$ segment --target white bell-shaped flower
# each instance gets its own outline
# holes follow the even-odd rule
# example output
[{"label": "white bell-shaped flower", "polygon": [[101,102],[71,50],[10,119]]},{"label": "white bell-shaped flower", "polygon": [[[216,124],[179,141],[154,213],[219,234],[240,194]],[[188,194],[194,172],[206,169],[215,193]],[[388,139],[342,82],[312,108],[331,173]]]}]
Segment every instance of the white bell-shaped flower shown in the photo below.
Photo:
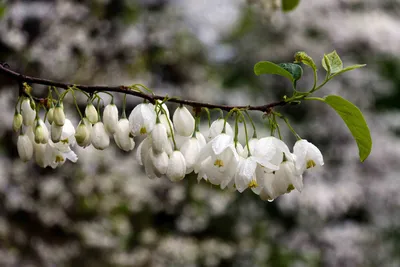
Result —
[{"label": "white bell-shaped flower", "polygon": [[75,137],[77,144],[83,148],[89,146],[91,143],[91,136],[92,124],[86,119],[88,118],[82,118],[84,119],[80,121],[78,126],[76,130]]},{"label": "white bell-shaped flower", "polygon": [[13,120],[13,129],[16,133],[17,132],[21,129],[23,121],[23,118],[21,114],[16,112],[14,115]]},{"label": "white bell-shaped flower", "polygon": [[296,157],[296,169],[301,173],[308,169],[318,166],[323,166],[324,164],[322,153],[320,151],[316,146],[306,140],[303,139],[296,142],[293,149],[293,153]]},{"label": "white bell-shaped flower", "polygon": [[196,130],[195,136],[199,141],[199,143],[202,149],[207,143],[207,142],[204,136],[201,132],[197,131]]},{"label": "white bell-shaped flower", "polygon": [[168,137],[172,137],[171,130],[173,130],[173,124],[172,122],[167,115],[163,114],[162,113],[159,117],[160,121],[166,128]]},{"label": "white bell-shaped flower", "polygon": [[190,112],[185,106],[181,106],[176,109],[173,115],[173,121],[175,129],[178,134],[182,136],[190,136],[193,134],[195,125],[195,120],[191,113]]},{"label": "white bell-shaped flower", "polygon": [[47,127],[43,121],[44,120],[39,119],[36,125],[34,135],[35,133],[35,142],[38,143],[45,144],[48,142],[49,136],[49,132]]},{"label": "white bell-shaped flower", "polygon": [[35,142],[33,143],[34,151],[35,161],[37,165],[43,168],[46,168],[49,164],[49,158],[46,154],[46,148],[47,144],[35,143]]},{"label": "white bell-shaped flower", "polygon": [[198,158],[200,154],[201,148],[202,150],[201,141],[196,137],[192,137],[186,141],[181,147],[180,150],[185,160],[186,164],[186,174],[191,173],[194,169],[194,167],[197,163]]},{"label": "white bell-shaped flower", "polygon": [[104,125],[102,122],[98,122],[94,124],[91,133],[91,142],[92,144],[96,149],[103,150],[108,147],[110,143],[110,139],[106,131],[105,130]]},{"label": "white bell-shaped flower", "polygon": [[257,162],[262,166],[267,168],[271,170],[278,170],[280,165],[283,161],[285,155],[287,160],[294,161],[293,157],[288,148],[286,144],[282,141],[274,137],[270,136],[271,137],[265,137],[258,140],[258,141],[254,146],[254,150],[252,154]]},{"label": "white bell-shaped flower", "polygon": [[256,178],[256,169],[258,165],[258,158],[253,156],[254,150],[258,143],[258,140],[253,138],[248,141],[248,148],[247,145],[242,149],[240,142],[236,144],[236,150],[240,156],[239,161],[238,167],[235,176],[235,185],[237,190],[241,193],[248,187],[253,188],[257,187],[258,185]]},{"label": "white bell-shaped flower", "polygon": [[259,193],[261,199],[271,201],[281,195],[289,192],[296,188],[299,191],[301,191],[303,187],[303,179],[302,175],[298,174],[294,162],[290,161],[285,161],[280,164],[279,170],[273,172],[269,172],[261,169],[257,169],[257,181],[259,181],[261,189]]},{"label": "white bell-shaped flower", "polygon": [[107,132],[111,135],[113,135],[115,132],[117,128],[118,120],[118,109],[116,105],[112,103],[112,104],[107,105],[104,109],[103,114],[103,120],[104,126]]},{"label": "white bell-shaped flower", "polygon": [[[174,137],[176,144],[177,149],[180,150],[181,150],[182,145],[187,141],[192,138],[190,137],[192,136],[182,136],[178,134],[175,133]],[[172,138],[171,141],[172,143]],[[172,154],[172,151],[171,152]]]},{"label": "white bell-shaped flower", "polygon": [[94,124],[98,122],[98,113],[96,109],[92,103],[90,103],[86,106],[85,111],[85,116],[88,120],[90,123]]},{"label": "white bell-shaped flower", "polygon": [[54,109],[56,108],[52,107],[47,111],[47,113],[46,118],[50,125],[53,123],[54,119]]},{"label": "white bell-shaped flower", "polygon": [[158,153],[156,153],[152,150],[154,149],[149,149],[149,153],[148,156],[151,161],[152,161],[152,165],[154,166],[154,171],[157,177],[161,177],[162,175],[166,174],[168,167],[168,160],[169,160],[168,156],[166,152]]},{"label": "white bell-shaped flower", "polygon": [[53,123],[51,125],[51,140],[55,143],[56,143],[60,141],[62,132],[63,126],[57,126],[54,120]]},{"label": "white bell-shaped flower", "polygon": [[115,142],[119,148],[125,151],[130,151],[134,149],[135,143],[133,137],[131,136],[131,132],[128,119],[124,118],[123,118],[119,120],[114,134],[114,138]]},{"label": "white bell-shaped flower", "polygon": [[[212,123],[209,130],[208,137],[208,141],[212,140],[213,139],[218,135],[222,133],[225,121],[223,120],[225,119],[218,119]],[[234,134],[232,128],[228,122],[226,123],[225,132],[226,134],[232,136],[233,138]]]},{"label": "white bell-shaped flower", "polygon": [[[72,123],[69,119],[65,119],[65,123],[63,127],[62,128],[61,141],[62,145],[67,146],[74,146],[76,142],[75,134],[76,134],[75,128]],[[58,145],[57,143],[56,145]]]},{"label": "white bell-shaped flower", "polygon": [[74,151],[72,151],[68,145],[64,146],[61,142],[56,144],[51,141],[49,141],[49,142],[46,146],[45,150],[46,160],[48,164],[48,166],[52,167],[53,169],[60,166],[64,164],[67,159],[74,163],[77,162],[78,158]]},{"label": "white bell-shaped flower", "polygon": [[230,183],[236,172],[237,167],[239,159],[239,157],[234,147],[233,140],[232,136],[222,133],[216,137],[204,146],[200,153],[197,163],[194,168],[195,173],[198,173],[198,180],[203,178],[216,185],[220,185],[223,190],[226,186]]},{"label": "white bell-shaped flower", "polygon": [[65,122],[65,115],[64,111],[63,106],[62,106],[58,104],[54,109],[53,116],[53,120],[56,126],[63,126]]},{"label": "white bell-shaped flower", "polygon": [[149,103],[141,103],[134,108],[129,116],[129,121],[131,130],[133,135],[135,136],[144,135],[152,132],[153,129],[156,123],[156,113],[154,109],[154,105],[153,105]]},{"label": "white bell-shaped flower", "polygon": [[33,107],[32,109],[30,98],[26,98],[22,101],[21,106],[21,113],[23,117],[23,124],[26,126],[33,126],[36,116],[36,112]]},{"label": "white bell-shaped flower", "polygon": [[17,142],[17,148],[19,156],[20,157],[22,161],[26,162],[30,160],[32,158],[33,154],[33,146],[32,142],[27,135],[19,135]]},{"label": "white bell-shaped flower", "polygon": [[185,159],[181,152],[177,150],[174,150],[169,158],[168,164],[168,168],[166,174],[166,175],[172,182],[176,182],[181,180],[185,177],[186,171],[186,164]]},{"label": "white bell-shaped flower", "polygon": [[153,131],[151,132],[152,142],[152,147],[155,153],[159,153],[164,152],[171,150],[171,144],[169,141],[166,128],[164,124],[158,122],[154,127]]}]

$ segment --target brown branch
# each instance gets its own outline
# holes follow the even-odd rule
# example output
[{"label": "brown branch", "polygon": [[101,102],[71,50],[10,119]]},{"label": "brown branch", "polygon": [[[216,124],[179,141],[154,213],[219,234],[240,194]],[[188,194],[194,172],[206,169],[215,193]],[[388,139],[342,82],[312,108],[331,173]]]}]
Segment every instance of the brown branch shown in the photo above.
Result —
[{"label": "brown branch", "polygon": [[[161,100],[165,99],[165,96],[148,94],[132,90],[127,86],[98,86],[80,85],[60,82],[23,75],[8,68],[8,64],[0,64],[0,72],[4,74],[16,82],[20,85],[24,82],[32,84],[38,84],[57,87],[57,88],[68,89],[71,87],[75,87],[81,90],[91,94],[98,92],[116,92],[136,96],[147,100],[153,103],[157,100]],[[240,106],[222,105],[200,102],[189,100],[184,100],[176,98],[172,98],[167,101],[190,106],[196,108],[202,107],[211,109],[218,108],[225,111],[229,111],[233,109],[238,109],[255,110],[265,112],[270,112],[273,107],[285,105],[289,103],[284,101],[273,102],[265,105],[255,106],[247,105],[249,106]]]}]

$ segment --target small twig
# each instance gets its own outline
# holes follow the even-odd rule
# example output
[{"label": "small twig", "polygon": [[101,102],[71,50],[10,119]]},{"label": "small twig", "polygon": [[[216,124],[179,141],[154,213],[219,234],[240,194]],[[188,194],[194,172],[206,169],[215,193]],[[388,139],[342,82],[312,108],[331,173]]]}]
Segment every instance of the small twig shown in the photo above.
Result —
[{"label": "small twig", "polygon": [[[114,92],[132,95],[145,99],[154,104],[156,100],[161,100],[165,99],[165,96],[149,94],[132,90],[127,86],[122,85],[120,86],[99,86],[81,85],[59,82],[51,80],[28,76],[23,75],[10,69],[7,63],[2,63],[0,66],[0,72],[12,79],[16,81],[20,84],[24,82],[32,84],[38,84],[57,87],[67,90],[68,88],[73,87],[77,88],[90,94],[97,92]],[[289,102],[281,101],[273,102],[265,105],[255,106],[247,105],[249,106],[241,106],[221,105],[201,102],[176,98],[171,98],[167,101],[190,106],[194,108],[210,108],[208,109],[218,108],[225,111],[230,111],[233,109],[252,110],[256,110],[269,113],[273,107],[286,105]]]}]

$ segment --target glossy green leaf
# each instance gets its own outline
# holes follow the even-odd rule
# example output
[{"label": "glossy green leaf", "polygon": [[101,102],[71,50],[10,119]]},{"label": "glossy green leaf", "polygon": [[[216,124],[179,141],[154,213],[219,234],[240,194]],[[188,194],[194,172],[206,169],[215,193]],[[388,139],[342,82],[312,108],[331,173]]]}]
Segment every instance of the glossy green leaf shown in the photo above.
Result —
[{"label": "glossy green leaf", "polygon": [[355,64],[357,65],[353,65],[345,68],[338,72],[337,74],[339,74],[349,71],[359,68],[366,66],[366,64]]},{"label": "glossy green leaf", "polygon": [[325,70],[328,71],[329,68],[326,63],[326,59],[329,63],[330,69],[330,73],[334,74],[335,73],[340,72],[343,68],[343,64],[339,56],[335,50],[334,51],[328,54],[324,55],[324,59],[322,61],[322,65]]},{"label": "glossy green leaf", "polygon": [[260,61],[262,62],[258,62],[254,67],[254,71],[256,75],[267,74],[273,74],[282,76],[287,78],[293,82],[294,80],[292,74],[280,66],[274,63],[267,61]]},{"label": "glossy green leaf", "polygon": [[288,12],[294,10],[298,5],[300,1],[301,0],[282,0],[282,9],[284,12]]},{"label": "glossy green leaf", "polygon": [[302,77],[303,71],[300,65],[299,64],[291,63],[280,63],[278,65],[290,73],[295,81],[300,79]]},{"label": "glossy green leaf", "polygon": [[370,153],[372,148],[372,141],[370,131],[363,115],[359,109],[354,104],[343,98],[339,96],[335,95],[330,95],[326,97],[325,96],[324,101],[334,109],[340,116],[348,127],[356,142],[359,150],[360,161],[364,161]]}]

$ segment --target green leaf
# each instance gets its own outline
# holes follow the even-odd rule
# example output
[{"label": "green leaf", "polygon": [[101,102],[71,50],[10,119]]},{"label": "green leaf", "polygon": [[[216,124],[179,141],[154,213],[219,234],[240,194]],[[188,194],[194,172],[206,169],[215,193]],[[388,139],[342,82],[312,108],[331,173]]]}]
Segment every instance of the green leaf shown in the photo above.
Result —
[{"label": "green leaf", "polygon": [[324,98],[324,101],[334,109],[340,116],[348,127],[356,142],[359,150],[359,155],[361,163],[367,158],[371,151],[372,145],[372,141],[369,128],[360,110],[354,104],[343,98],[339,96],[335,95],[329,95]]},{"label": "green leaf", "polygon": [[300,51],[295,54],[295,63],[302,63],[310,67],[314,70],[318,69],[317,68],[315,63],[311,57],[309,55],[302,51]]},{"label": "green leaf", "polygon": [[291,63],[281,63],[277,65],[281,67],[290,73],[295,81],[300,79],[302,77],[303,71],[300,65],[299,64]]},{"label": "green leaf", "polygon": [[254,67],[254,71],[256,75],[267,74],[273,74],[282,76],[287,78],[293,82],[294,80],[292,74],[280,66],[274,63],[267,61],[262,61],[257,63],[256,63]]},{"label": "green leaf", "polygon": [[282,9],[284,12],[288,12],[294,10],[298,5],[300,1],[301,0],[282,0]]},{"label": "green leaf", "polygon": [[[325,70],[328,71],[328,67],[326,63],[324,62],[327,60],[329,62],[330,68],[332,74],[336,73],[342,70],[343,68],[343,64],[339,56],[335,50],[334,51],[328,54],[324,55],[324,59],[322,61],[322,65]],[[326,56],[326,60],[325,58]]]},{"label": "green leaf", "polygon": [[338,72],[336,73],[339,74],[349,71],[366,66],[366,64],[355,64],[357,65],[353,65],[345,68]]}]

